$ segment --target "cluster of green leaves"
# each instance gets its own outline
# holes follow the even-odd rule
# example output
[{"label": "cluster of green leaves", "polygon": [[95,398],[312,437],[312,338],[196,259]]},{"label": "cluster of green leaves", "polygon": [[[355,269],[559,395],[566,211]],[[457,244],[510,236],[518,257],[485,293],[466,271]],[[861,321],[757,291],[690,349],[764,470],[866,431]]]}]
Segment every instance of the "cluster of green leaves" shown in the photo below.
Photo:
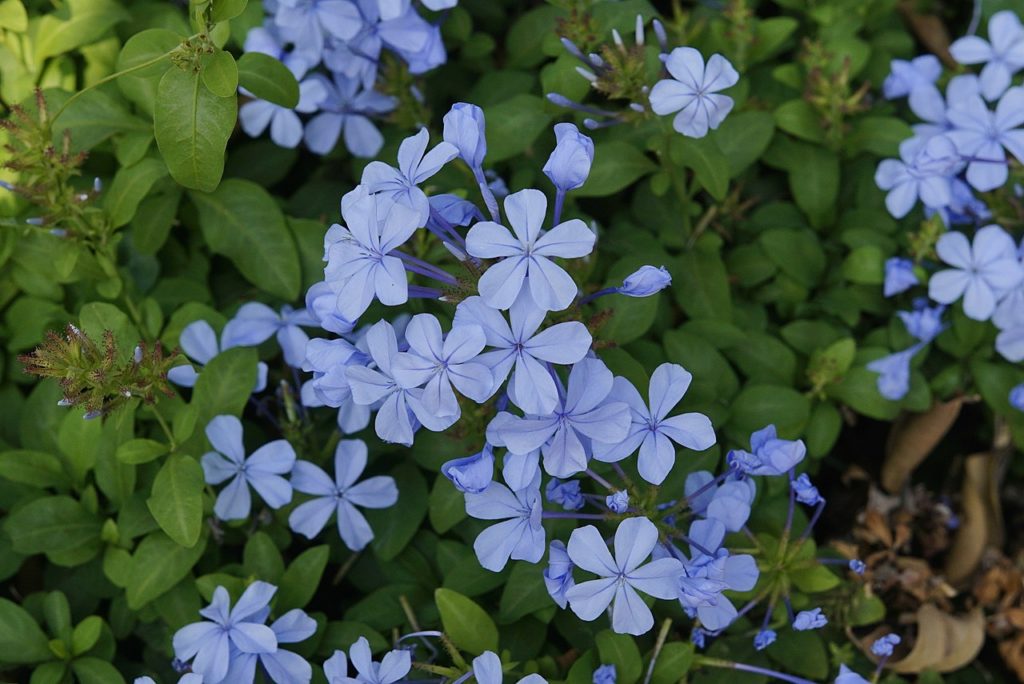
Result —
[{"label": "cluster of green leaves", "polygon": [[[303,458],[325,465],[332,452],[333,417],[296,420],[288,392],[257,407],[249,400],[257,357],[272,363],[272,387],[291,378],[271,345],[226,351],[205,367],[194,390],[147,407],[135,402],[99,422],[57,406],[59,387],[24,376],[14,359],[70,320],[97,339],[109,329],[126,355],[140,338],[174,348],[184,325],[203,318],[217,329],[245,301],[297,304],[306,288],[322,278],[322,235],[365,164],[339,151],[322,159],[235,134],[236,85],[284,107],[297,101],[295,80],[278,62],[258,54],[236,58],[247,30],[263,21],[259,1],[229,0],[177,4],[147,0],[67,0],[57,11],[23,0],[0,0],[0,101],[25,102],[41,86],[55,118],[54,135],[70,128],[75,149],[89,151],[82,187],[97,175],[106,183],[97,205],[120,238],[110,269],[101,268],[70,240],[4,225],[0,237],[0,305],[4,333],[0,374],[0,575],[12,590],[0,602],[0,669],[34,682],[115,682],[145,672],[170,677],[170,638],[221,585],[237,596],[252,578],[278,584],[275,612],[303,606],[321,627],[298,651],[316,661],[366,635],[375,652],[388,648],[394,633],[438,624],[467,655],[497,649],[523,670],[584,684],[598,664],[615,663],[620,684],[639,683],[655,659],[651,683],[670,684],[694,664],[688,620],[678,607],[659,604],[659,617],[673,620],[665,644],[613,634],[604,619],[588,624],[551,604],[537,566],[516,561],[499,574],[480,568],[471,544],[485,523],[466,517],[462,497],[438,471],[441,463],[479,447],[481,436],[419,435],[412,450],[371,442],[371,471],[393,475],[401,494],[396,508],[367,514],[377,536],[367,552],[352,555],[330,531],[311,544],[287,530],[288,509],[259,511],[245,524],[216,524],[198,460],[208,448],[202,427],[218,413],[244,416],[250,448],[283,434]],[[683,137],[652,115],[594,133],[596,156],[589,182],[571,196],[567,213],[598,221],[598,252],[573,274],[590,289],[616,284],[641,264],[665,265],[674,276],[671,289],[652,299],[606,300],[609,312],[598,334],[605,362],[640,387],[665,360],[682,364],[695,376],[682,408],[707,413],[718,430],[722,445],[681,459],[660,496],[676,499],[688,472],[716,468],[728,447],[745,446],[752,431],[774,422],[784,437],[805,439],[815,473],[855,413],[885,422],[958,391],[972,378],[993,411],[1007,413],[1006,396],[1020,372],[991,360],[991,333],[957,313],[936,344],[956,361],[934,374],[913,373],[911,391],[901,403],[881,399],[866,363],[910,342],[881,291],[884,259],[900,253],[921,216],[893,221],[873,180],[875,167],[909,132],[896,106],[876,101],[862,86],[881,84],[892,58],[913,57],[916,46],[892,0],[750,1],[730,3],[727,13],[702,6],[664,18],[676,43],[726,55],[741,71],[735,109],[719,129],[699,141]],[[560,0],[547,3],[464,0],[448,14],[443,30],[450,61],[423,82],[434,132],[451,101],[482,105],[487,118],[488,158],[512,189],[547,186],[540,169],[553,144],[550,125],[570,115],[544,99],[547,92],[597,100],[557,38],[566,32],[592,50],[611,41],[611,29],[630,36],[636,14],[657,15],[647,0]],[[809,561],[818,549],[809,541],[785,558],[795,606],[828,605],[835,625],[823,633],[780,632],[778,643],[758,654],[750,642],[757,623],[745,620],[711,645],[710,654],[822,679],[854,655],[841,629],[880,621],[885,609],[859,586]],[[752,522],[767,568],[775,559],[786,513],[786,482],[763,486]],[[431,180],[431,192],[467,187],[465,168],[453,163]],[[14,195],[2,195],[0,215],[21,220],[33,211]],[[389,125],[380,158],[391,162],[407,130]],[[735,673],[701,670],[694,682],[736,681]],[[567,538],[572,521],[552,521],[548,538]],[[658,65],[649,35],[645,67],[652,79]],[[569,668],[562,656],[572,648],[581,655]],[[416,243],[425,259],[440,246]]]}]

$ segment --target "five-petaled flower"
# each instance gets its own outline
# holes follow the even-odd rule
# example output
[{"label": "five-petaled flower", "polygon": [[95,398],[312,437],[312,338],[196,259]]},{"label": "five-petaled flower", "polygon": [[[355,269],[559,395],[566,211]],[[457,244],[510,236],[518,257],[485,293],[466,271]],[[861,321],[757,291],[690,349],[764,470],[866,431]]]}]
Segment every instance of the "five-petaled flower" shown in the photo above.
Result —
[{"label": "five-petaled flower", "polygon": [[726,58],[718,54],[712,55],[706,65],[700,52],[691,47],[677,47],[668,55],[660,55],[672,78],[658,81],[651,90],[649,98],[653,111],[660,116],[677,112],[673,122],[674,129],[684,135],[697,138],[705,137],[710,129],[717,129],[732,109],[734,102],[732,98],[718,93],[738,83],[739,75]]}]

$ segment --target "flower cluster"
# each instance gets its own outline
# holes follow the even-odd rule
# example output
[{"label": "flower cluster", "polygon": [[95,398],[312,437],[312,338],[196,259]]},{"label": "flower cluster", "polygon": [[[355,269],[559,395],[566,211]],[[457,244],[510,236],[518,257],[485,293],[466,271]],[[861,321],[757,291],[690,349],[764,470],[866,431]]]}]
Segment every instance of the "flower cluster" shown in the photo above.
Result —
[{"label": "flower cluster", "polygon": [[[399,100],[376,90],[383,56],[386,50],[400,60],[413,76],[429,71],[446,62],[446,53],[440,34],[440,25],[421,17],[411,0],[280,0],[264,4],[270,15],[261,27],[252,29],[245,40],[244,51],[267,54],[281,61],[300,83],[300,99],[294,110],[258,98],[241,106],[238,114],[243,130],[251,136],[261,135],[269,126],[271,139],[279,146],[293,148],[303,141],[314,154],[329,154],[341,137],[350,153],[360,157],[374,157],[384,142],[373,120],[395,109]],[[457,0],[421,0],[427,10],[445,10],[455,6]],[[315,114],[305,124],[298,114]]]},{"label": "flower cluster", "polygon": [[1012,85],[1013,75],[1024,67],[1024,29],[1015,13],[1003,10],[990,17],[988,41],[972,35],[953,42],[950,54],[963,65],[983,64],[980,75],[962,74],[949,78],[944,97],[936,85],[943,72],[936,58],[925,56],[909,62],[895,60],[883,90],[888,98],[907,96],[911,110],[924,122],[914,126],[914,136],[900,144],[900,158],[882,161],[875,176],[877,185],[887,192],[886,205],[892,215],[901,219],[920,201],[929,215],[937,215],[945,226],[974,225],[973,233],[953,229],[939,235],[933,246],[939,263],[926,260],[928,250],[919,250],[918,261],[895,256],[886,262],[884,295],[895,296],[927,280],[928,298],[940,306],[929,306],[928,299],[915,299],[914,310],[899,312],[908,331],[917,341],[911,347],[872,362],[867,368],[879,373],[878,386],[881,395],[897,401],[909,392],[910,366],[915,355],[944,329],[941,318],[947,306],[960,301],[964,315],[976,321],[991,321],[999,331],[995,344],[997,352],[1012,363],[1024,360],[1024,252],[986,203],[973,193],[991,193],[997,202],[999,190],[1010,189],[1008,155],[1024,161],[1024,86]]},{"label": "flower cluster", "polygon": [[612,30],[613,44],[599,53],[584,54],[568,37],[561,40],[565,48],[583,64],[576,71],[591,83],[594,89],[611,99],[627,100],[627,109],[614,111],[573,101],[558,93],[548,93],[547,98],[555,104],[590,115],[583,121],[586,128],[597,129],[625,122],[650,111],[659,116],[674,115],[672,125],[675,131],[689,137],[702,138],[722,123],[735,104],[732,98],[719,92],[734,86],[740,77],[729,61],[720,54],[713,54],[706,62],[699,51],[691,47],[677,47],[669,51],[665,27],[656,19],[651,23],[659,43],[658,58],[664,66],[663,76],[652,87],[646,82],[645,73],[646,50],[644,20],[639,14],[635,23],[635,41],[633,46],[626,46],[617,30]]}]

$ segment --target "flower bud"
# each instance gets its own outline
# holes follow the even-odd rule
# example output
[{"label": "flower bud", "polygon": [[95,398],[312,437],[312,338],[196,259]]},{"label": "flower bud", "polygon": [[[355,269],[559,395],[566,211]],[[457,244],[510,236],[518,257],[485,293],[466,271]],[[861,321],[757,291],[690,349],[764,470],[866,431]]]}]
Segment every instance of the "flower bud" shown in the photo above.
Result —
[{"label": "flower bud", "polygon": [[464,103],[456,103],[443,118],[443,139],[458,148],[459,156],[472,168],[481,168],[486,153],[485,121],[482,109],[475,105]]},{"label": "flower bud", "polygon": [[656,267],[646,264],[623,280],[623,285],[618,289],[618,293],[632,297],[646,297],[654,294],[671,285],[672,277],[664,266]]},{"label": "flower bud", "polygon": [[564,192],[578,188],[583,185],[589,175],[594,156],[594,145],[591,138],[581,133],[575,125],[570,123],[561,123],[554,126],[557,143],[555,148],[543,168],[544,173],[549,177],[557,189]]}]

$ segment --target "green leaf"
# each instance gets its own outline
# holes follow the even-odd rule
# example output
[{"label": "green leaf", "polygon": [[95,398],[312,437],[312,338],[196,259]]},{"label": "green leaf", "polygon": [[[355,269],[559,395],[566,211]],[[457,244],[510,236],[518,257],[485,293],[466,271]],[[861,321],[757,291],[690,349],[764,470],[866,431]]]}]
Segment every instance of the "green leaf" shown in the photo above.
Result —
[{"label": "green leaf", "polygon": [[149,196],[143,199],[131,223],[132,244],[136,251],[148,255],[156,254],[164,244],[176,219],[178,207],[182,196],[182,190],[175,184],[170,191]]},{"label": "green leaf", "polygon": [[0,662],[13,665],[38,663],[52,659],[47,637],[36,622],[27,611],[17,604],[5,598],[0,598]]},{"label": "green leaf", "polygon": [[443,630],[457,647],[474,655],[478,655],[487,650],[497,651],[499,641],[497,628],[490,616],[475,602],[452,589],[438,588],[433,595],[440,614]]},{"label": "green leaf", "polygon": [[691,138],[683,136],[673,136],[671,144],[670,153],[673,162],[694,170],[696,180],[715,200],[722,201],[728,192],[730,173],[730,163],[711,138]]},{"label": "green leaf", "polygon": [[694,647],[692,643],[676,641],[665,644],[658,656],[651,679],[651,684],[675,684],[680,681],[692,666],[694,658]]},{"label": "green leaf", "polygon": [[211,12],[211,18],[214,23],[230,20],[241,14],[246,8],[248,0],[213,0]]},{"label": "green leaf", "polygon": [[546,110],[545,101],[538,96],[527,94],[519,94],[492,106],[484,108],[487,124],[488,162],[492,164],[518,155],[530,148],[539,135],[546,130],[552,117]]},{"label": "green leaf", "polygon": [[167,175],[167,166],[158,159],[144,158],[136,164],[118,169],[113,181],[104,194],[104,207],[107,211],[113,227],[120,227],[130,222],[135,215],[140,203],[156,182]]},{"label": "green leaf", "polygon": [[223,50],[220,50],[204,59],[201,72],[203,84],[215,95],[219,97],[233,97],[237,91],[239,77],[237,65],[234,58],[230,53]]},{"label": "green leaf", "polygon": [[28,26],[28,18],[26,10],[21,0],[2,0],[0,3],[0,28],[8,29],[17,32],[24,32]]},{"label": "green leaf", "polygon": [[172,540],[186,547],[190,547],[196,544],[199,538],[203,517],[203,492],[205,485],[203,469],[195,459],[188,455],[174,454],[167,459],[154,480],[151,495],[147,500],[147,507],[160,527]]},{"label": "green leaf", "polygon": [[25,450],[16,450],[0,453],[0,477],[10,481],[39,488],[57,487],[62,488],[69,486],[70,482],[60,459],[51,454],[39,451]]},{"label": "green leaf", "polygon": [[865,245],[853,250],[844,261],[842,267],[842,275],[851,282],[869,285],[881,285],[884,281],[884,269],[885,255],[879,247],[872,245]]},{"label": "green leaf", "polygon": [[243,564],[247,572],[261,580],[277,585],[285,570],[284,562],[281,553],[269,535],[261,530],[252,535],[246,543],[243,553]]},{"label": "green leaf", "polygon": [[117,459],[125,463],[132,464],[138,464],[147,463],[170,451],[168,445],[154,440],[144,439],[134,439],[124,443],[117,448],[116,455]]},{"label": "green leaf", "polygon": [[110,662],[96,657],[87,657],[74,659],[70,665],[80,684],[124,684],[124,678]]},{"label": "green leaf", "polygon": [[737,113],[728,117],[717,130],[711,132],[708,136],[713,139],[728,162],[730,178],[735,178],[764,154],[774,135],[775,127],[773,116],[766,112],[750,111]]},{"label": "green leaf", "polygon": [[288,567],[281,578],[275,606],[278,613],[282,613],[292,609],[303,608],[309,603],[319,586],[322,575],[326,567],[329,555],[329,548],[326,544],[305,550]]},{"label": "green leaf", "polygon": [[256,382],[257,362],[256,350],[252,348],[238,347],[223,351],[205,365],[196,382],[193,393],[192,403],[197,406],[197,417],[200,424],[205,425],[215,416],[225,414],[239,416],[246,404]]},{"label": "green leaf", "polygon": [[88,150],[118,133],[152,133],[152,123],[130,113],[122,100],[114,97],[99,88],[83,92],[81,96],[66,107],[56,120],[58,131],[66,127],[72,134],[72,150]]},{"label": "green leaf", "polygon": [[[545,37],[555,32],[559,20],[565,16],[565,10],[548,5],[542,5],[519,15],[509,28],[505,42],[507,52],[506,59],[510,68],[534,68],[546,59],[542,47]],[[587,81],[577,74],[578,80]]]},{"label": "green leaf", "polygon": [[[447,531],[466,518],[464,497],[446,477],[437,477],[429,498],[428,512],[431,525],[437,533],[442,534]],[[0,474],[2,474],[2,456],[0,456]]]},{"label": "green leaf", "polygon": [[99,639],[103,625],[103,619],[95,615],[91,615],[80,622],[73,630],[71,642],[72,646],[72,654],[76,656],[84,654],[88,651],[96,644]]},{"label": "green leaf", "polygon": [[859,413],[880,420],[892,420],[900,411],[900,403],[887,400],[879,393],[877,385],[879,374],[862,367],[850,369],[841,381],[828,387],[827,391],[830,396],[844,403]]},{"label": "green leaf", "polygon": [[732,320],[732,304],[727,271],[719,253],[716,249],[703,247],[703,242],[698,240],[698,246],[682,254],[674,267],[669,265],[673,278],[672,290],[678,303],[691,318],[707,318]]},{"label": "green leaf", "polygon": [[254,183],[239,179],[226,179],[215,192],[207,194],[195,192],[189,194],[199,212],[199,222],[203,235],[212,251],[228,257],[249,281],[269,293],[286,300],[292,300],[298,297],[301,280],[301,270],[298,252],[282,213],[271,195]]},{"label": "green leaf", "polygon": [[642,661],[640,652],[635,639],[628,635],[615,633],[609,630],[604,630],[596,635],[595,640],[601,664],[613,664],[616,668],[616,684],[633,684],[640,678],[642,671]]},{"label": "green leaf", "polygon": [[297,107],[300,95],[298,83],[289,69],[280,61],[268,55],[256,52],[246,52],[237,62],[238,84],[259,98],[289,109]]},{"label": "green leaf", "polygon": [[829,663],[825,645],[820,635],[816,632],[787,630],[777,641],[766,649],[767,655],[791,672],[809,678],[815,681],[822,681],[826,678],[829,668]]},{"label": "green leaf", "polygon": [[552,600],[547,592],[542,573],[537,571],[537,566],[524,562],[517,562],[513,564],[501,595],[498,618],[500,622],[505,624],[514,622],[525,616],[553,605]]},{"label": "green leaf", "polygon": [[810,104],[802,99],[796,99],[785,102],[774,111],[774,118],[778,128],[799,138],[814,143],[823,143],[825,139],[825,133],[821,125],[820,117]]},{"label": "green leaf", "polygon": [[171,174],[182,186],[210,192],[217,188],[223,172],[226,145],[235,124],[238,101],[233,97],[218,97],[202,85],[199,74],[172,67],[161,77],[156,94],[154,128],[158,146]]},{"label": "green leaf", "polygon": [[[171,63],[168,53],[178,47],[183,42],[183,37],[170,30],[162,28],[152,28],[137,33],[128,39],[119,53],[116,67],[119,72],[135,69],[129,75],[123,76],[120,79],[154,77],[163,75]],[[150,62],[156,62],[150,66],[140,67]],[[164,59],[158,59],[165,55]]]},{"label": "green leaf", "polygon": [[822,227],[831,221],[834,214],[840,181],[840,170],[838,156],[834,153],[821,147],[803,146],[805,153],[798,167],[789,170],[789,184],[796,203],[807,216],[813,226]]},{"label": "green leaf", "polygon": [[133,554],[126,593],[128,607],[136,611],[171,589],[189,573],[206,548],[206,539],[204,534],[200,542],[191,547],[181,546],[162,532],[155,532],[145,537]]},{"label": "green leaf", "polygon": [[794,438],[800,434],[810,415],[810,400],[798,391],[786,386],[753,384],[745,387],[735,399],[729,425],[730,430],[734,432],[738,440],[745,444],[749,438],[750,434],[770,424],[775,424],[781,437],[786,438]]},{"label": "green leaf", "polygon": [[806,288],[812,288],[818,283],[825,271],[826,265],[826,257],[819,242],[818,236],[812,231],[805,229],[776,228],[760,233],[759,242],[766,255],[784,272]]},{"label": "green leaf", "polygon": [[128,12],[118,3],[108,0],[67,0],[66,5],[67,11],[43,16],[39,21],[34,48],[36,62],[40,63],[48,57],[55,56],[93,42],[98,39],[115,24],[130,18]]},{"label": "green leaf", "polygon": [[[410,543],[427,513],[428,501],[428,492],[426,482],[416,465],[406,463],[395,468],[391,473],[395,480],[399,491],[399,499],[394,507],[387,509],[366,510],[365,515],[374,531],[372,546],[378,558],[383,561],[391,561]],[[401,511],[401,515],[396,515],[393,511]]]},{"label": "green leaf", "polygon": [[623,141],[613,141],[605,143],[600,143],[595,146],[594,159],[589,176],[583,186],[573,192],[576,197],[595,197],[611,195],[630,185],[657,168],[653,161],[631,144]]},{"label": "green leaf", "polygon": [[901,119],[894,117],[869,116],[855,119],[852,124],[852,130],[844,139],[844,143],[854,152],[866,151],[877,155],[894,157],[898,156],[900,143],[913,136],[913,131],[909,124]]},{"label": "green leaf", "polygon": [[797,588],[806,593],[817,593],[829,590],[840,584],[840,578],[823,565],[815,565],[814,567],[789,571],[788,575],[790,579]]},{"label": "green leaf", "polygon": [[842,417],[834,404],[826,401],[816,405],[812,411],[805,433],[805,437],[808,453],[812,458],[820,458],[829,452],[838,438],[842,427]]},{"label": "green leaf", "polygon": [[69,551],[93,544],[99,540],[101,524],[99,520],[76,500],[66,496],[51,496],[36,499],[10,513],[4,526],[11,539],[14,550],[27,555],[41,553]]}]

